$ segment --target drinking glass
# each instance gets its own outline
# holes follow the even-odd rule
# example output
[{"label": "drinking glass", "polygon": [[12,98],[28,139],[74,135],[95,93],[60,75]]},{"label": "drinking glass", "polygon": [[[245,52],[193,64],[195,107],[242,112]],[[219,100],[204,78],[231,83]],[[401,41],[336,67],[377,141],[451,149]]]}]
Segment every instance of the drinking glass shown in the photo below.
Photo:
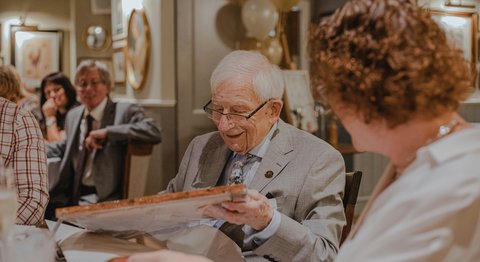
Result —
[{"label": "drinking glass", "polygon": [[17,205],[17,199],[16,192],[14,188],[14,184],[13,169],[3,166],[3,158],[0,157],[0,224],[0,262],[7,261],[7,256],[8,246],[10,241],[11,233],[15,221]]},{"label": "drinking glass", "polygon": [[7,257],[8,257],[7,261],[24,261],[47,262],[54,262],[56,252],[54,239],[48,230],[32,227],[33,226],[25,227],[17,226],[11,235]]}]

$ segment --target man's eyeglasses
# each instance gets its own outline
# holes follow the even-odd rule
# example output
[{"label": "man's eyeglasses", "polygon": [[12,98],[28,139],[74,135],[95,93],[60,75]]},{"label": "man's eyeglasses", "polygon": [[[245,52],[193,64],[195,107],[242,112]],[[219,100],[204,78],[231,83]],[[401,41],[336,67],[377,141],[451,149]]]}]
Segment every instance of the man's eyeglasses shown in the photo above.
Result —
[{"label": "man's eyeglasses", "polygon": [[83,89],[87,88],[88,86],[89,85],[93,87],[97,87],[100,84],[104,82],[100,80],[95,80],[95,79],[89,82],[84,80],[79,80],[76,85],[77,86]]},{"label": "man's eyeglasses", "polygon": [[271,101],[271,99],[269,99],[256,108],[255,110],[248,114],[232,113],[224,113],[221,111],[210,107],[210,106],[212,102],[211,99],[203,108],[209,118],[217,122],[219,121],[223,114],[229,121],[236,122],[245,121],[249,119],[265,106],[267,103]]}]

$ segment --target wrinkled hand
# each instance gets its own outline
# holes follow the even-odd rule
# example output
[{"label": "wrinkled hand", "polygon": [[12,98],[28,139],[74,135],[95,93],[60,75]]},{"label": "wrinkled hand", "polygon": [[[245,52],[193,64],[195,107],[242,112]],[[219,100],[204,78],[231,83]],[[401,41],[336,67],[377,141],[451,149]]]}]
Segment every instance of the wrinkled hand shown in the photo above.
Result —
[{"label": "wrinkled hand", "polygon": [[103,148],[103,144],[106,142],[107,138],[107,129],[103,128],[104,129],[99,129],[91,131],[88,136],[85,140],[85,147],[89,150],[99,149]]},{"label": "wrinkled hand", "polygon": [[168,250],[161,250],[159,251],[151,252],[134,254],[127,259],[127,262],[175,262],[179,261],[200,262],[213,262],[209,259],[204,257],[194,255],[190,255],[174,251]]},{"label": "wrinkled hand", "polygon": [[53,98],[49,98],[43,105],[42,108],[43,114],[44,114],[46,118],[51,117],[55,117],[57,112],[58,108],[55,103]]},{"label": "wrinkled hand", "polygon": [[267,227],[273,216],[273,209],[271,208],[267,198],[255,190],[248,190],[247,194],[244,199],[244,202],[224,202],[218,205],[208,205],[202,208],[204,216],[225,220],[233,224],[241,225],[244,224],[248,225],[256,230],[260,231]]}]

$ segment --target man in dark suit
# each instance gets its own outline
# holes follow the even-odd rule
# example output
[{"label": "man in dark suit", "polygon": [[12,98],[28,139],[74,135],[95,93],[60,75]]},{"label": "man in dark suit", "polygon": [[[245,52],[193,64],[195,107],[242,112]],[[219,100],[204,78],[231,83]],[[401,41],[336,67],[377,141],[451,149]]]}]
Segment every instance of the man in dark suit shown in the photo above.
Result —
[{"label": "man in dark suit", "polygon": [[78,96],[82,105],[75,108],[68,112],[65,125],[66,137],[63,141],[47,144],[47,157],[62,157],[59,172],[59,182],[51,191],[51,200],[48,207],[46,217],[53,217],[54,208],[78,204],[83,199],[93,202],[118,199],[122,196],[123,166],[127,143],[133,142],[158,144],[161,140],[160,131],[153,119],[146,117],[142,108],[138,105],[126,103],[114,103],[108,96],[111,84],[111,78],[108,70],[105,65],[96,61],[88,60],[80,63],[75,76],[75,84]]},{"label": "man in dark suit", "polygon": [[217,219],[215,226],[219,228],[245,250],[252,249],[254,254],[279,261],[332,261],[339,247],[339,240],[345,220],[342,199],[345,183],[344,162],[339,152],[317,137],[296,128],[280,120],[279,116],[283,105],[282,98],[284,87],[282,72],[259,53],[248,51],[235,51],[224,57],[211,76],[212,98],[204,108],[206,113],[213,121],[219,131],[199,136],[193,139],[185,153],[176,177],[168,185],[167,192],[176,192],[232,183],[245,183],[250,189],[243,203],[226,202],[219,206],[210,206],[205,209],[205,214]]}]

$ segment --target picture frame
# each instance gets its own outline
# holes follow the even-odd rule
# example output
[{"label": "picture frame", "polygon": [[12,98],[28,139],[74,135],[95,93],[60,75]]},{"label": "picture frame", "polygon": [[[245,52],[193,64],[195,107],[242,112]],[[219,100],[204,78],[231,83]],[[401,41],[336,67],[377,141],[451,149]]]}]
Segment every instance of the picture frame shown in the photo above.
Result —
[{"label": "picture frame", "polygon": [[39,87],[43,77],[53,72],[57,72],[62,70],[62,60],[63,32],[59,30],[39,30],[33,26],[21,26],[11,25],[11,64],[15,66],[20,76],[27,87]]},{"label": "picture frame", "polygon": [[93,24],[88,26],[83,30],[82,35],[82,42],[86,48],[90,50],[97,51],[103,51],[111,47],[111,39],[109,30],[100,25],[93,25]]},{"label": "picture frame", "polygon": [[[234,199],[241,199],[245,197],[248,188],[243,184],[235,184],[194,190],[187,192],[180,192],[160,194],[139,197],[128,199],[100,202],[91,205],[64,207],[56,210],[56,217],[61,220],[92,231],[120,231],[131,230],[146,232],[159,232],[160,229],[170,229],[200,221],[206,219],[201,213],[197,212],[198,208],[208,205],[213,205]],[[135,219],[143,215],[147,218],[140,223]],[[115,219],[115,223],[110,222]]]},{"label": "picture frame", "polygon": [[111,0],[91,0],[91,10],[92,14],[97,15],[103,15],[110,14],[111,12]]},{"label": "picture frame", "polygon": [[112,34],[112,40],[115,41],[123,39],[125,39],[127,35],[128,17],[128,15],[126,15],[126,10],[123,9],[122,0],[112,0],[111,3],[111,14],[112,28],[111,26]]},{"label": "picture frame", "polygon": [[478,14],[475,12],[455,12],[434,10],[430,10],[431,15],[433,20],[443,29],[446,34],[448,39],[458,48],[462,49],[466,60],[468,60],[472,64],[472,68],[475,68],[478,60],[477,32],[478,24]]},{"label": "picture frame", "polygon": [[107,57],[80,57],[78,58],[77,59],[77,67],[82,61],[89,60],[93,60],[98,61],[104,63],[107,67],[111,77],[112,87],[113,89],[114,85],[114,81],[115,77],[114,69],[112,61],[112,59]]},{"label": "picture frame", "polygon": [[125,83],[126,68],[125,53],[125,49],[124,47],[120,47],[113,50],[112,60],[113,64],[114,76],[115,76],[114,81],[116,83],[121,84]]},{"label": "picture frame", "polygon": [[282,70],[285,84],[284,101],[284,105],[287,121],[293,125],[305,131],[313,133],[318,130],[318,124],[315,109],[315,105],[310,86],[309,74],[307,70]]},{"label": "picture frame", "polygon": [[145,82],[149,68],[150,48],[151,44],[150,35],[150,29],[148,20],[146,14],[143,9],[133,9],[130,15],[128,26],[126,57],[126,76],[129,84],[135,89],[142,89],[145,83]]}]

